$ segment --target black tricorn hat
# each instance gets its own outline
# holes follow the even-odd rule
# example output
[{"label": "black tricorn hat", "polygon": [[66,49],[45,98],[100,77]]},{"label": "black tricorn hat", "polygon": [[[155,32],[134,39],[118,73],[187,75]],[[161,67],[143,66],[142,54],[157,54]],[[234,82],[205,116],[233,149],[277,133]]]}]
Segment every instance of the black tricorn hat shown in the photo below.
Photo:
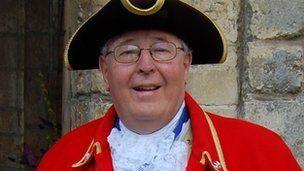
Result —
[{"label": "black tricorn hat", "polygon": [[101,48],[110,38],[129,31],[141,29],[153,29],[165,31],[173,34],[180,38],[189,46],[193,53],[193,59],[192,64],[210,64],[221,63],[225,61],[227,53],[227,48],[226,41],[219,27],[207,16],[201,12],[187,4],[178,0],[110,0],[106,5],[94,14],[85,22],[78,29],[73,35],[67,44],[64,55],[65,63],[69,70],[99,69],[99,65],[98,60]]}]

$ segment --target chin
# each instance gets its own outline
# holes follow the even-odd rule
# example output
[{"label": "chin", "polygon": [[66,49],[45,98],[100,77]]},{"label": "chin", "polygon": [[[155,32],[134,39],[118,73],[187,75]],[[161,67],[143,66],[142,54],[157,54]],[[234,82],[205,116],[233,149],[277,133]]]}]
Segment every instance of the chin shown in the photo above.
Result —
[{"label": "chin", "polygon": [[132,115],[138,120],[153,120],[160,119],[162,115],[163,115],[161,111],[159,110],[155,111],[156,107],[150,108],[152,107],[146,107],[146,108],[140,105],[138,105],[138,107],[140,106],[140,109],[136,110],[135,109]]},{"label": "chin", "polygon": [[137,115],[135,116],[136,120],[141,121],[153,121],[158,120],[161,118],[159,116],[155,115]]}]

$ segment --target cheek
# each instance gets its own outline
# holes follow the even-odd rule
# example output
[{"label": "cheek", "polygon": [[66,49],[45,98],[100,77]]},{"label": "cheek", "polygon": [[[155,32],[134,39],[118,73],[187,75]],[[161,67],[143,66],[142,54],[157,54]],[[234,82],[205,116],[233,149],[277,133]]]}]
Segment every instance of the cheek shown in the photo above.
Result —
[{"label": "cheek", "polygon": [[[109,84],[110,88],[115,88],[124,86],[128,86],[128,83],[131,77],[132,73],[131,70],[132,72],[131,68],[130,68],[126,66],[113,66],[112,64],[112,68],[109,71],[108,76]],[[116,89],[119,90],[120,88]]]},{"label": "cheek", "polygon": [[168,82],[172,82],[176,85],[179,86],[180,84],[178,83],[184,83],[185,81],[185,76],[186,72],[182,65],[172,64],[173,65],[168,65],[164,67],[163,68],[163,73],[165,78]]}]

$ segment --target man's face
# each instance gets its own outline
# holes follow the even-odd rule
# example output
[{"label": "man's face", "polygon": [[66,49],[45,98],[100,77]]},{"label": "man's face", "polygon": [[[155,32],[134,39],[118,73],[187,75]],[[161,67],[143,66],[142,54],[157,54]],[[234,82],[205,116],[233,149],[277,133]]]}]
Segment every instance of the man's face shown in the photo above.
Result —
[{"label": "man's face", "polygon": [[[136,132],[137,126],[145,126],[148,132],[150,124],[161,127],[168,123],[175,115],[183,101],[184,97],[186,78],[191,62],[192,57],[191,54],[178,49],[175,58],[169,61],[163,62],[159,62],[154,60],[148,50],[141,50],[139,61],[129,64],[119,63],[114,58],[114,54],[112,53],[105,57],[104,56],[100,57],[100,67],[107,85],[112,96],[114,105],[120,118],[127,127],[132,127]],[[165,32],[153,30],[140,30],[126,33],[116,38],[109,44],[108,51],[112,51],[116,47],[122,45],[135,45],[145,49],[156,43],[167,42],[173,42],[177,47],[181,47],[181,41],[175,36]]]}]

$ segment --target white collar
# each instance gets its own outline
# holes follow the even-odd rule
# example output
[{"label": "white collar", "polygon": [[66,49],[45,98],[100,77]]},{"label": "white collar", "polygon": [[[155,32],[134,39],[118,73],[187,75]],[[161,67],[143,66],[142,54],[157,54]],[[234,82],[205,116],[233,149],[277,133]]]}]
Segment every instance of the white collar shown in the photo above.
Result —
[{"label": "white collar", "polygon": [[[149,170],[149,171],[164,170],[185,170],[187,162],[188,148],[186,144],[181,140],[184,135],[180,135],[178,139],[174,140],[174,135],[173,131],[180,117],[185,106],[185,102],[184,101],[180,108],[172,120],[165,126],[159,130],[153,133],[146,135],[140,135],[131,131],[124,126],[122,122],[119,123],[121,131],[120,132],[117,128],[113,128],[108,138],[108,141],[110,145],[113,163],[114,165],[114,170],[140,170],[144,171]],[[185,134],[190,126],[190,119],[188,122],[184,123],[182,129],[181,134]]]}]

